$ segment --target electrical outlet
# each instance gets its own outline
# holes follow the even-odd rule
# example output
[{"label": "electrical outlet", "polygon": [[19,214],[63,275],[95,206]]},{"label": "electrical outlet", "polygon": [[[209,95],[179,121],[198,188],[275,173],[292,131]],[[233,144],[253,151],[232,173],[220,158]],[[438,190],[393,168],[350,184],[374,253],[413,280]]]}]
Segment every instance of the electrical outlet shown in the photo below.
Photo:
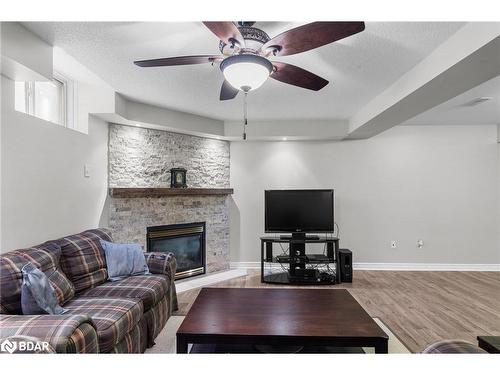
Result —
[{"label": "electrical outlet", "polygon": [[397,249],[397,241],[393,240],[391,242],[391,248],[395,249],[396,247]]},{"label": "electrical outlet", "polygon": [[424,241],[421,239],[420,238],[417,242],[417,248],[421,249],[421,247],[422,249],[424,245]]}]

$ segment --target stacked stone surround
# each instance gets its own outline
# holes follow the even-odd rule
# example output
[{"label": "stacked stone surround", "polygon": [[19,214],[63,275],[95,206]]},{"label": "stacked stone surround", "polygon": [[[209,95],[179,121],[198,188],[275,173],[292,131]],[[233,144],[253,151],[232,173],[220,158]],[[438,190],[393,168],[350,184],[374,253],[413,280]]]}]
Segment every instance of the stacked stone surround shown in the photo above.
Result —
[{"label": "stacked stone surround", "polygon": [[146,244],[146,228],[150,226],[194,222],[206,222],[206,260],[208,272],[229,269],[229,223],[227,198],[223,196],[197,196],[189,197],[175,196],[173,197],[147,198],[124,198],[112,199],[110,205],[111,216],[110,227],[116,242],[135,243],[141,243],[145,248]]},{"label": "stacked stone surround", "polygon": [[230,159],[229,142],[174,133],[164,131],[110,124],[109,133],[109,187],[170,187],[170,176],[169,169],[176,167],[182,167],[187,169],[187,182],[189,187],[229,187]]},{"label": "stacked stone surround", "polygon": [[[170,174],[168,170],[173,167],[183,167],[187,169],[187,183],[189,187],[229,187],[229,142],[162,131],[110,124],[109,133],[109,187],[170,187]],[[109,223],[115,241],[141,243],[146,249],[146,230],[147,226],[166,225],[193,222],[206,222],[206,260],[208,272],[224,270],[229,268],[229,196],[206,196],[185,196],[130,198],[110,198],[109,209]]]}]

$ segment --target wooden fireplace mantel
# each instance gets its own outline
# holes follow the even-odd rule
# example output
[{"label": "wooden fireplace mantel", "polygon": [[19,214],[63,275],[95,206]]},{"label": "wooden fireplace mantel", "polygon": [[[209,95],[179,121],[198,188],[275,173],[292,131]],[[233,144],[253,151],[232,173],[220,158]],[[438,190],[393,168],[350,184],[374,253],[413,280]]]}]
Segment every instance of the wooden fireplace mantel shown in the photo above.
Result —
[{"label": "wooden fireplace mantel", "polygon": [[134,198],[153,197],[176,196],[191,196],[196,195],[200,196],[213,195],[228,195],[233,194],[233,188],[138,188],[116,187],[109,189],[109,196],[115,198]]}]

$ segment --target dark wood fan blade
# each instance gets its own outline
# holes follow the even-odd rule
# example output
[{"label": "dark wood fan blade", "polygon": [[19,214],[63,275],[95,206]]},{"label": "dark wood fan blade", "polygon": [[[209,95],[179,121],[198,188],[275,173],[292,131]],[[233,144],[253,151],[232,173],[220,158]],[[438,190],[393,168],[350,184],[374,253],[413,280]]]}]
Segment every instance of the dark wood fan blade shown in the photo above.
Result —
[{"label": "dark wood fan blade", "polygon": [[290,64],[279,62],[272,62],[276,70],[269,76],[272,78],[285,83],[308,89],[312,90],[317,91],[321,89],[326,86],[330,82],[308,71],[296,66]]},{"label": "dark wood fan blade", "polygon": [[232,86],[231,86],[227,80],[224,80],[224,81],[221,88],[220,95],[220,101],[234,99],[237,95],[239,91]]},{"label": "dark wood fan blade", "polygon": [[227,44],[231,44],[231,39],[236,40],[241,47],[245,47],[245,42],[243,37],[236,25],[232,22],[203,22],[204,25],[209,29],[221,40]]},{"label": "dark wood fan blade", "polygon": [[197,64],[210,63],[220,59],[223,59],[224,57],[220,55],[196,55],[194,56],[183,56],[167,58],[163,58],[147,60],[135,61],[134,64],[143,67],[154,67],[165,66],[188,65]]},{"label": "dark wood fan blade", "polygon": [[275,56],[283,56],[295,54],[317,48],[360,32],[364,30],[365,26],[364,22],[314,22],[284,32],[273,38],[262,46],[261,51],[265,53],[270,50],[276,50]]}]

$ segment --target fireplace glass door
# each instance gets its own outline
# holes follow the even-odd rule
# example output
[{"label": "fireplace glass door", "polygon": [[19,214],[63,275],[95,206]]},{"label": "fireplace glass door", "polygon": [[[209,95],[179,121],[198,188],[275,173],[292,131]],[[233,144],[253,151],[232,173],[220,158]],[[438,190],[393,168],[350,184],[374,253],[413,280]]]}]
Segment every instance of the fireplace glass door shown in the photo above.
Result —
[{"label": "fireplace glass door", "polygon": [[201,274],[205,273],[205,223],[190,223],[188,224],[180,224],[150,227],[147,227],[148,251],[157,252],[170,252],[174,253],[177,263],[177,269],[175,279],[179,279]]}]

